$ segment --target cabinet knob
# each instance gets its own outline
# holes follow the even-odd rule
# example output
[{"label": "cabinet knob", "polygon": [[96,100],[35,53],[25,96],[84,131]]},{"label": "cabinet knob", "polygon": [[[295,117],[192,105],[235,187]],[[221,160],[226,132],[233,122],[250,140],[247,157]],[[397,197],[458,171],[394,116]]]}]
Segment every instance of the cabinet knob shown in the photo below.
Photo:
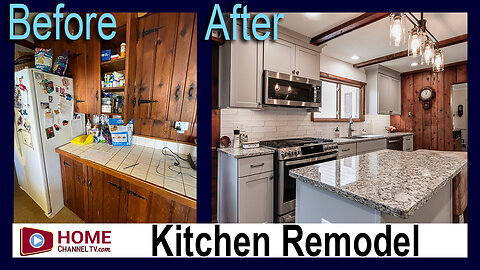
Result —
[{"label": "cabinet knob", "polygon": [[295,70],[292,70],[292,74],[295,74]]},{"label": "cabinet knob", "polygon": [[296,71],[296,75],[299,75],[299,71]]}]

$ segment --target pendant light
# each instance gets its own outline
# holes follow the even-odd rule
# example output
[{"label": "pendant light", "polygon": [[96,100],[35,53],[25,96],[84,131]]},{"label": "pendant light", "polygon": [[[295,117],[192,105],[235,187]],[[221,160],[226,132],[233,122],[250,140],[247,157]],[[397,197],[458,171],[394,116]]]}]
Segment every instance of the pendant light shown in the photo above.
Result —
[{"label": "pendant light", "polygon": [[408,56],[415,57],[417,57],[421,55],[422,51],[422,45],[424,41],[425,37],[425,33],[418,27],[416,26],[409,32],[408,49]]},{"label": "pendant light", "polygon": [[390,16],[390,45],[398,47],[399,46],[403,45],[405,42],[405,25],[406,23],[405,14],[401,13],[391,13]]},{"label": "pendant light", "polygon": [[421,62],[422,65],[429,65],[433,64],[433,61],[435,53],[434,44],[431,39],[427,37],[427,39],[424,44],[423,46]]},{"label": "pendant light", "polygon": [[433,59],[433,72],[440,72],[444,70],[444,53],[442,50],[438,49],[436,49],[435,52]]}]

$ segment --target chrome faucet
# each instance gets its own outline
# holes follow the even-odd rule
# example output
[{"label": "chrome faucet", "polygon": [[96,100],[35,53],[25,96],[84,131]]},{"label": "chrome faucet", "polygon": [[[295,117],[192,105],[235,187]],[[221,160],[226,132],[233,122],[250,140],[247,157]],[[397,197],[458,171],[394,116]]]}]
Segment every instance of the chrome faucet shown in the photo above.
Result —
[{"label": "chrome faucet", "polygon": [[348,133],[348,137],[352,137],[352,132],[356,130],[352,129],[353,121],[352,117],[350,114],[349,122]]}]

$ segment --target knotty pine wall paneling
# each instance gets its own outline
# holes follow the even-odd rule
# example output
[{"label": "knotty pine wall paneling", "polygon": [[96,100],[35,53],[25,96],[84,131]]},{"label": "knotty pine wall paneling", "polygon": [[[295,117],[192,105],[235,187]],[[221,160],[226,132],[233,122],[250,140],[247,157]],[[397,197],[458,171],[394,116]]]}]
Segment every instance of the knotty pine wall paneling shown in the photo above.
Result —
[{"label": "knotty pine wall paneling", "polygon": [[[410,72],[401,74],[402,110],[401,115],[391,116],[391,124],[396,127],[401,131],[407,131],[414,132],[414,149],[424,149],[453,151],[453,127],[451,107],[451,85],[454,84],[467,82],[467,62],[458,63],[446,66],[444,72],[434,73],[429,70],[422,70],[415,72]],[[427,86],[431,87],[435,90],[436,96],[432,101],[430,110],[424,110],[418,97],[420,90]]]}]

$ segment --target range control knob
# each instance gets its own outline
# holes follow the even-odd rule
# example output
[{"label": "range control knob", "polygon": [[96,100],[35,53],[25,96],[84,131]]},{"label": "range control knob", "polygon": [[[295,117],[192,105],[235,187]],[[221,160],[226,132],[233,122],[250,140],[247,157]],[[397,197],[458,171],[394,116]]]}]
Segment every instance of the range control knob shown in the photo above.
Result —
[{"label": "range control knob", "polygon": [[290,157],[293,155],[293,151],[291,150],[290,151],[289,149],[288,154]]},{"label": "range control knob", "polygon": [[300,153],[299,149],[296,149],[294,152],[294,153],[297,157]]},{"label": "range control knob", "polygon": [[281,151],[280,154],[282,158],[285,158],[286,154],[284,151]]}]

